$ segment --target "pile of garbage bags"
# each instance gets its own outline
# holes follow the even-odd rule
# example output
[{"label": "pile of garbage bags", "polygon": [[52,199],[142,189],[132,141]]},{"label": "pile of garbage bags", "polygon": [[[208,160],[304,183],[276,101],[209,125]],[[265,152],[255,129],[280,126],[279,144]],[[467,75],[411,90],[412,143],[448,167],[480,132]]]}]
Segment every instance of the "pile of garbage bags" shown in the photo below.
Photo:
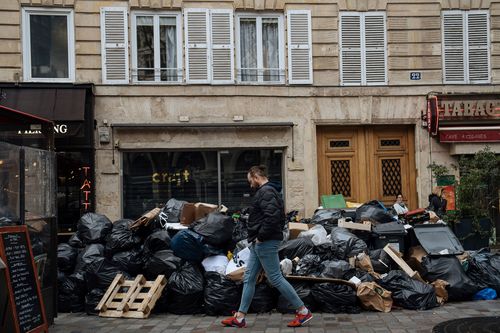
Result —
[{"label": "pile of garbage bags", "polygon": [[[180,314],[205,313],[209,315],[229,315],[238,308],[242,292],[244,271],[250,254],[246,225],[248,214],[244,213],[230,215],[215,211],[179,229],[168,228],[170,223],[180,224],[183,202],[171,199],[158,217],[148,225],[140,228],[130,228],[135,221],[124,219],[112,222],[104,214],[86,213],[78,222],[77,231],[68,242],[58,245],[58,312],[85,312],[90,315],[96,315],[95,308],[117,274],[123,274],[126,279],[131,279],[142,273],[148,280],[154,280],[159,275],[164,275],[168,282],[153,311]],[[337,313],[357,313],[364,310],[389,312],[394,307],[418,310],[430,309],[439,306],[445,302],[495,298],[500,289],[500,255],[485,250],[457,255],[429,255],[419,247],[420,256],[409,257],[397,259],[388,251],[379,237],[375,243],[370,241],[374,236],[373,232],[339,227],[339,221],[348,215],[340,209],[319,209],[311,219],[303,219],[296,231],[297,222],[288,224],[284,231],[285,239],[279,248],[281,269],[307,307],[314,311]],[[290,313],[295,310],[268,282],[262,273],[258,282],[250,311],[256,313],[276,310],[283,313]],[[399,223],[376,201],[371,201],[348,214],[360,223],[367,220],[375,224]],[[288,214],[288,218],[296,222],[296,214]],[[407,255],[409,251],[400,251]]]}]

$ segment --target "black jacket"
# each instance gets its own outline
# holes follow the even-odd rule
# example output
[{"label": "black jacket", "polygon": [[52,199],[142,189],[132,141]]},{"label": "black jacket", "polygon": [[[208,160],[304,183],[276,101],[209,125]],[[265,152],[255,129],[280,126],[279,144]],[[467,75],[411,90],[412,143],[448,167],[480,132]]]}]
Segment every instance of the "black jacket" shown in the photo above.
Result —
[{"label": "black jacket", "polygon": [[280,194],[277,190],[275,184],[268,182],[257,189],[250,208],[250,213],[247,226],[248,228],[248,240],[250,243],[258,238],[259,241],[274,240],[283,240],[283,229],[286,219],[284,209],[284,204]]},{"label": "black jacket", "polygon": [[435,194],[430,194],[429,197],[429,205],[428,210],[434,211],[439,217],[443,217],[442,216],[446,211],[447,201],[444,199],[440,197]]}]

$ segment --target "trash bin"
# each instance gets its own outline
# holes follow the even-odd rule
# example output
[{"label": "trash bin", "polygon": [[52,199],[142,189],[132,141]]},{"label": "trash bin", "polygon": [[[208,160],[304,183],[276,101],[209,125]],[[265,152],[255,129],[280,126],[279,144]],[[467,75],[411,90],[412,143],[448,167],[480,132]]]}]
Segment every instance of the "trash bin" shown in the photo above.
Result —
[{"label": "trash bin", "polygon": [[370,242],[370,249],[380,249],[384,248],[388,243],[396,250],[400,252],[404,253],[406,249],[405,246],[405,239],[406,231],[403,225],[397,222],[392,222],[388,223],[384,223],[373,226],[372,230],[372,234]]}]

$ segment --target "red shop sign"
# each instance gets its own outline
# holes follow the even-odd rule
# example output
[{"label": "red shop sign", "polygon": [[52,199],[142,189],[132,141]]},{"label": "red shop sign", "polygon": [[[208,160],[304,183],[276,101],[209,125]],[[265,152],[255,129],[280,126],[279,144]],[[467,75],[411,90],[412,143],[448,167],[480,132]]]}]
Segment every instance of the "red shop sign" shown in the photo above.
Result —
[{"label": "red shop sign", "polygon": [[440,142],[500,142],[500,128],[488,129],[449,129],[440,128],[439,135]]}]

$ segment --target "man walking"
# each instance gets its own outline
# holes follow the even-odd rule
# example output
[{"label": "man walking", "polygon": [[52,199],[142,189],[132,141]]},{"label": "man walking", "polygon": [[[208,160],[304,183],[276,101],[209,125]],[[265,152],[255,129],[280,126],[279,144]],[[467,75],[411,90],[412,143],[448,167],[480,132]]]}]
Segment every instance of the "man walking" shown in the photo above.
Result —
[{"label": "man walking", "polygon": [[245,271],[243,291],[239,309],[233,317],[226,318],[222,322],[223,326],[240,327],[246,327],[245,316],[253,299],[257,276],[263,268],[270,283],[279,290],[282,294],[296,310],[296,318],[287,325],[291,327],[299,327],[306,323],[313,318],[312,313],[308,310],[291,285],[283,276],[281,272],[278,254],[278,248],[283,238],[283,228],[286,221],[283,201],[274,184],[268,181],[266,166],[252,166],[248,172],[247,176],[250,186],[257,190],[252,202],[248,224],[248,240],[251,254]]}]

